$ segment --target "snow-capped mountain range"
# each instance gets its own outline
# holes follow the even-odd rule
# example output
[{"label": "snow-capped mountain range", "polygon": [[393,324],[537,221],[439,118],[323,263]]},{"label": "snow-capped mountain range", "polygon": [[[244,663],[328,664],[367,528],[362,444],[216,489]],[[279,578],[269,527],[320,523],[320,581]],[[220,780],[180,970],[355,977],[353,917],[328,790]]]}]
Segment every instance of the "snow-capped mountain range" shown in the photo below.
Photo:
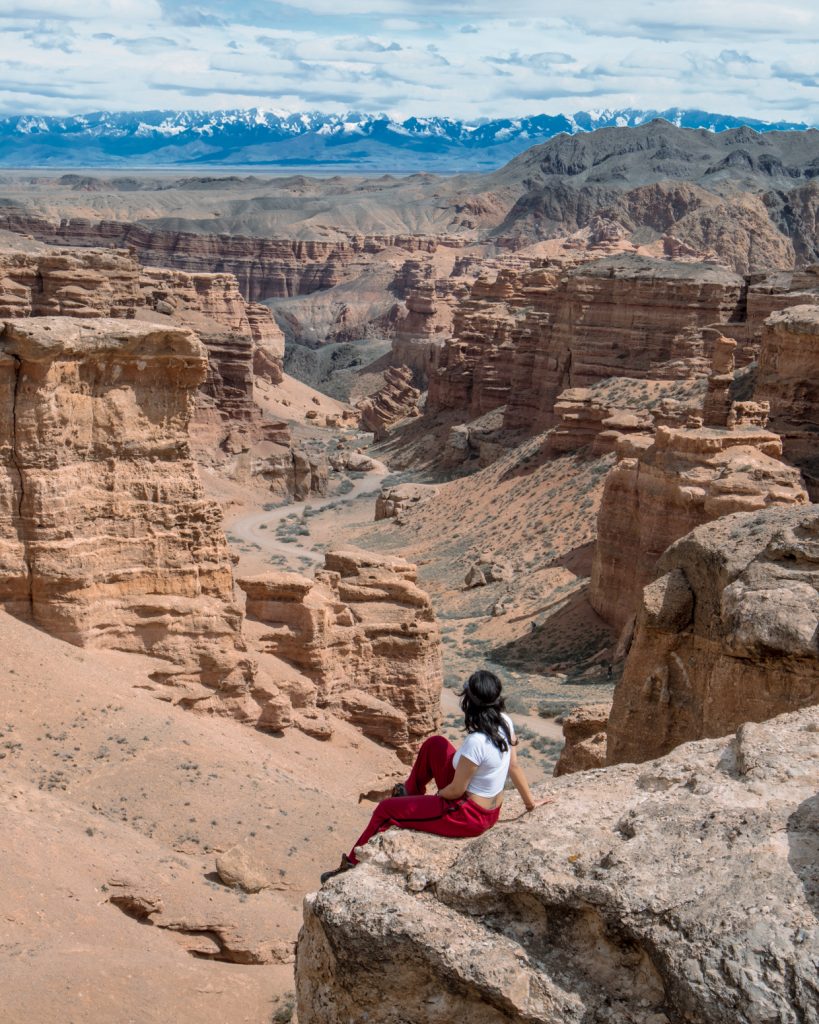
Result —
[{"label": "snow-capped mountain range", "polygon": [[294,113],[255,108],[215,111],[175,111],[101,112],[66,117],[31,115],[0,117],[0,167],[199,167],[254,166],[283,169],[318,168],[367,171],[484,170],[497,167],[529,147],[561,133],[574,134],[610,127],[633,127],[659,117],[681,127],[722,131],[746,125],[758,131],[808,129],[806,123],[773,122],[674,108],[662,111],[629,109],[578,112],[573,115],[548,115],[468,121],[439,117],[412,117],[400,122],[383,115],[352,112],[340,114]]}]

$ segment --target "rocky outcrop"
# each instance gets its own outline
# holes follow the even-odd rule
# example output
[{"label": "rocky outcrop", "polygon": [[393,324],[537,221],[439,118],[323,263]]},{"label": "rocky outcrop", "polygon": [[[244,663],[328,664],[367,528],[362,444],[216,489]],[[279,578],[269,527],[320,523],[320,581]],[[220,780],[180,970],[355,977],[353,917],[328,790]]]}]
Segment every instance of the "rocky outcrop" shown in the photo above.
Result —
[{"label": "rocky outcrop", "polygon": [[747,320],[757,337],[761,337],[767,319],[771,314],[795,305],[819,305],[819,264],[815,263],[800,269],[787,270],[751,275],[747,295]]},{"label": "rocky outcrop", "polygon": [[122,316],[169,327],[184,326],[194,330],[207,349],[207,373],[198,393],[193,425],[197,459],[209,465],[256,448],[248,468],[239,473],[243,480],[255,476],[269,483],[274,493],[306,495],[303,487],[294,483],[309,474],[308,493],[322,493],[326,488],[326,468],[293,445],[286,424],[265,422],[255,399],[254,383],[257,376],[274,385],[281,382],[284,339],[268,307],[244,302],[235,277],[229,274],[188,273],[156,267],[142,268],[132,254],[116,250],[48,249],[42,245],[37,252],[7,252],[0,254],[0,310],[13,317],[39,317],[53,314],[68,317]]},{"label": "rocky outcrop", "polygon": [[357,405],[361,420],[362,429],[373,432],[376,441],[384,440],[390,428],[406,417],[419,415],[418,403],[422,393],[412,384],[413,374],[408,366],[393,367],[388,367],[384,374],[384,384],[375,393],[361,400]]},{"label": "rocky outcrop", "polygon": [[654,578],[657,561],[669,545],[699,525],[734,512],[758,510],[773,505],[786,506],[805,503],[808,499],[798,471],[781,461],[782,445],[777,434],[749,424],[732,428],[658,428],[653,439],[642,434],[618,442],[617,461],[606,479],[599,514],[589,597],[593,607],[606,621],[620,630],[637,610],[643,587]]},{"label": "rocky outcrop", "polygon": [[548,787],[553,802],[517,819],[518,805],[484,836],[463,842],[395,830],[375,839],[360,853],[361,864],[307,898],[295,965],[299,1018],[318,1024],[365,1019],[373,1024],[403,1021],[475,1021],[481,1024],[585,1024],[670,1024],[687,1020],[715,1024],[770,1020],[815,1022],[818,1003],[816,914],[819,903],[818,846],[819,709],[813,708],[758,725],[746,724],[730,737],[685,745],[660,761],[565,776]]},{"label": "rocky outcrop", "polygon": [[633,642],[621,681],[617,684],[608,729],[608,762],[645,761],[692,740],[721,735],[745,722],[759,722],[789,710],[819,703],[819,505],[734,514],[694,530],[671,547],[658,562],[657,579],[644,589]]},{"label": "rocky outcrop", "polygon": [[564,740],[564,744],[554,770],[554,775],[558,776],[605,766],[607,746],[607,724],[611,706],[611,702],[592,705],[581,705],[565,716],[562,724]]},{"label": "rocky outcrop", "polygon": [[568,270],[559,266],[533,266],[526,272],[503,271],[494,283],[476,282],[469,299],[456,308],[453,335],[439,354],[437,369],[430,375],[429,410],[461,409],[473,416],[505,404],[504,427],[515,430],[539,431],[554,425],[556,398],[568,388],[587,388],[604,379],[613,377],[680,379],[708,373],[709,341],[702,332],[707,325],[743,319],[745,283],[741,277],[715,265],[677,262],[626,255],[590,261]]},{"label": "rocky outcrop", "polygon": [[253,353],[253,371],[256,377],[265,379],[273,385],[281,383],[283,379],[283,364],[285,345],[284,335],[275,320],[269,307],[256,303],[247,303],[246,313],[254,346]]},{"label": "rocky outcrop", "polygon": [[740,316],[744,281],[738,276],[716,266],[661,261],[637,257],[613,257],[585,264],[565,275],[551,300],[548,321],[538,320],[526,348],[532,354],[516,363],[505,423],[511,428],[542,429],[553,424],[553,406],[558,395],[565,387],[587,387],[608,377],[675,379],[707,372],[706,352],[701,327]]},{"label": "rocky outcrop", "polygon": [[[317,456],[293,444],[288,425],[283,423],[265,422],[262,426],[264,441],[253,446],[249,472],[251,479],[263,481],[272,493],[284,498],[290,496],[297,501],[305,500],[312,495],[323,495],[327,493],[329,474],[328,462],[321,456]],[[238,451],[242,451],[246,443],[240,436],[237,442]]]},{"label": "rocky outcrop", "polygon": [[590,388],[571,388],[558,395],[553,409],[557,422],[548,439],[549,449],[555,453],[565,453],[589,446],[595,455],[615,451],[618,440],[624,435],[645,432],[653,425],[648,412],[635,412],[609,405]]},{"label": "rocky outcrop", "polygon": [[132,317],[139,302],[139,266],[129,253],[116,250],[67,250],[56,249],[46,252],[7,251],[0,253],[0,317],[60,316],[93,317]]},{"label": "rocky outcrop", "polygon": [[[194,328],[208,349],[209,365],[203,392],[212,399],[226,426],[260,424],[261,416],[254,399],[254,374],[256,362],[267,367],[267,378],[282,379],[283,338],[269,310],[253,304],[251,314],[239,290],[236,278],[230,274],[190,274],[165,268],[147,267],[140,273],[141,306],[138,316],[155,313]],[[273,354],[280,349],[278,367]]]},{"label": "rocky outcrop", "polygon": [[416,259],[405,261],[393,280],[392,291],[405,300],[405,309],[398,312],[392,323],[392,360],[394,365],[408,365],[421,380],[427,380],[438,350],[452,330],[453,310],[457,295],[467,293],[466,285],[456,277],[436,278],[431,264]]},{"label": "rocky outcrop", "polygon": [[240,610],[234,601],[231,563],[217,505],[205,499],[189,447],[187,432],[195,391],[204,378],[207,362],[204,348],[192,331],[121,320],[40,317],[5,321],[0,334],[1,415],[3,424],[0,599],[6,609],[73,644],[147,653],[168,663],[153,679],[176,687],[169,699],[214,711],[252,718],[260,709],[251,696],[254,669],[243,653]]},{"label": "rocky outcrop", "polygon": [[376,500],[375,511],[375,521],[391,518],[400,519],[409,509],[414,508],[436,496],[437,489],[431,485],[406,483],[383,488]]},{"label": "rocky outcrop", "polygon": [[[440,718],[439,699],[442,682],[440,635],[428,595],[416,585],[416,568],[401,558],[349,549],[327,552],[324,567],[313,580],[296,574],[275,572],[237,581],[247,595],[247,614],[271,627],[262,640],[268,651],[296,666],[314,682],[315,690],[306,703],[354,722],[369,736],[397,749],[402,758],[410,758],[419,741],[435,729]],[[299,707],[305,703],[304,697],[292,698]]]},{"label": "rocky outcrop", "polygon": [[819,499],[819,349],[819,305],[796,305],[773,315],[765,322],[754,399],[769,402],[771,426],[782,435],[784,457],[801,469],[813,500]]},{"label": "rocky outcrop", "polygon": [[488,276],[481,277],[472,286],[468,296],[455,307],[452,336],[436,354],[436,361],[429,375],[429,393],[427,407],[434,412],[449,409],[464,410],[471,419],[504,405],[509,395],[514,359],[514,332],[523,314],[511,306],[520,291],[518,274],[508,269],[500,271],[494,280]]},{"label": "rocky outcrop", "polygon": [[[170,267],[190,273],[225,273],[234,276],[245,299],[254,302],[268,298],[301,295],[328,288],[355,277],[373,256],[391,248],[414,252],[434,252],[440,242],[438,238],[413,234],[375,235],[350,234],[346,240],[334,241],[283,239],[244,236],[237,234],[208,234],[155,228],[144,224],[103,220],[95,221],[73,216],[54,221],[36,215],[6,208],[0,218],[0,227],[55,245],[131,248],[143,266]],[[461,244],[460,240],[448,239],[449,244]]]}]

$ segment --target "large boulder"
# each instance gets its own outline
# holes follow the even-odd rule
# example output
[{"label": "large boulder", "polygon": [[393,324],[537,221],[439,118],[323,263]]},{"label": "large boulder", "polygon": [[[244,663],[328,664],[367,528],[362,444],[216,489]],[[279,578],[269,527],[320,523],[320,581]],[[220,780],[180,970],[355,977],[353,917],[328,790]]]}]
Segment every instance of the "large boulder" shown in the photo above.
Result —
[{"label": "large boulder", "polygon": [[739,1024],[815,1024],[819,1018],[819,795],[819,709],[813,708],[741,728],[733,736],[684,745],[663,760],[565,776],[549,785],[553,802],[519,818],[517,803],[496,827],[476,840],[457,841],[404,831],[388,832],[365,847],[360,865],[306,898],[296,966],[299,1018],[317,1024],[366,1019],[370,1024],[469,1021],[479,1024]]}]

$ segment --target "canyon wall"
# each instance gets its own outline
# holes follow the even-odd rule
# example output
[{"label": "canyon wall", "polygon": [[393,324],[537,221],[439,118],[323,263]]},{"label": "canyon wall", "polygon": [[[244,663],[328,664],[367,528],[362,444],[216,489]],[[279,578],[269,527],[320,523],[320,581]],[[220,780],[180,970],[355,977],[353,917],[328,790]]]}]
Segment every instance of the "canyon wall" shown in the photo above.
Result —
[{"label": "canyon wall", "polygon": [[815,1022],[818,1003],[815,930],[819,893],[818,797],[819,707],[740,727],[735,735],[684,745],[662,760],[564,776],[549,784],[550,803],[516,818],[519,808],[478,839],[460,841],[394,830],[374,839],[360,854],[360,865],[307,897],[295,964],[299,1018],[317,1024],[366,1019],[370,1024],[469,1021],[479,1024],[675,1024],[684,1020],[717,1024],[769,1020]]},{"label": "canyon wall", "polygon": [[416,585],[416,568],[401,558],[351,549],[328,551],[324,569],[317,572],[315,581],[294,573],[272,572],[238,581],[247,596],[247,614],[268,626],[261,640],[265,650],[294,665],[314,682],[315,691],[290,695],[297,708],[312,706],[350,720],[367,735],[395,748],[404,759],[410,761],[420,741],[436,729],[440,719],[440,691],[443,684],[439,630],[428,595]]},{"label": "canyon wall", "polygon": [[618,461],[607,476],[599,513],[589,598],[597,613],[614,627],[620,630],[636,612],[643,587],[653,579],[658,560],[668,546],[698,525],[741,510],[752,511],[771,506],[805,503],[808,499],[799,472],[781,461],[782,445],[778,435],[754,425],[740,425],[732,429],[700,427],[694,429],[659,427],[654,436],[640,435],[617,442]]},{"label": "canyon wall", "polygon": [[588,262],[567,271],[557,267],[540,267],[524,273],[504,272],[492,286],[477,282],[470,297],[456,309],[453,338],[446,343],[438,358],[438,367],[430,377],[429,410],[457,408],[473,416],[505,404],[504,424],[508,429],[538,431],[554,425],[554,406],[559,394],[567,388],[586,387],[609,377],[680,379],[707,372],[709,352],[704,326],[744,318],[744,279],[716,265],[655,260],[639,256],[614,256]]},{"label": "canyon wall", "polygon": [[819,380],[817,376],[819,365],[819,302],[814,305],[798,305],[774,314],[765,321],[754,398],[770,403],[770,425],[782,435],[784,456],[802,471],[813,500],[819,499]]},{"label": "canyon wall", "polygon": [[255,379],[260,378],[275,386],[283,380],[284,338],[268,307],[244,301],[234,275],[194,273],[155,267],[142,268],[131,254],[116,250],[92,249],[49,249],[43,245],[36,252],[6,251],[0,254],[0,315],[10,317],[124,317],[167,327],[187,326],[194,330],[207,349],[207,373],[198,392],[192,427],[198,461],[212,466],[256,448],[253,458],[246,456],[247,468],[236,470],[245,482],[255,476],[275,493],[303,498],[326,489],[326,468],[293,444],[286,423],[265,421],[255,399]]},{"label": "canyon wall", "polygon": [[758,722],[788,710],[819,703],[819,652],[816,641],[819,624],[819,505],[732,514],[696,529],[669,548],[658,562],[655,580],[643,591],[634,638],[614,699],[608,725],[608,764],[649,760],[691,740],[722,735],[749,721]]},{"label": "canyon wall", "polygon": [[2,421],[4,425],[0,579],[0,599],[6,609],[70,643],[146,653],[163,660],[168,667],[153,673],[157,685],[174,684],[172,699],[248,718],[260,711],[252,697],[253,673],[240,633],[242,615],[233,598],[231,562],[217,505],[204,497],[189,447],[188,430],[196,390],[205,377],[207,362],[204,347],[190,330],[102,318],[39,317],[4,321],[0,335]]},{"label": "canyon wall", "polygon": [[87,247],[131,248],[142,265],[169,267],[191,273],[227,273],[235,276],[244,299],[254,302],[268,298],[301,295],[328,288],[355,277],[374,256],[391,247],[410,252],[433,252],[440,243],[462,245],[462,240],[407,234],[383,235],[351,235],[344,241],[321,241],[248,237],[234,234],[203,234],[150,227],[144,224],[101,220],[97,222],[77,217],[64,218],[57,223],[43,217],[6,208],[0,216],[0,229],[31,236],[48,244]]}]

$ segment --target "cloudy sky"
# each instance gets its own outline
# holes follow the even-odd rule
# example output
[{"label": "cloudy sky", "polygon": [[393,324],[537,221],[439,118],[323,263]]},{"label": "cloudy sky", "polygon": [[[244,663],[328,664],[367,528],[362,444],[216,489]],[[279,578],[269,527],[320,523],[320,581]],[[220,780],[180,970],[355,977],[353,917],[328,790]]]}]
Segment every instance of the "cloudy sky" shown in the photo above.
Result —
[{"label": "cloudy sky", "polygon": [[440,114],[474,118],[627,106],[658,108],[681,106],[750,116],[819,122],[819,0],[784,0],[780,3],[730,0],[461,0],[294,0],[288,3],[249,0],[0,0],[4,60],[0,72],[0,113],[68,113],[110,110],[248,107],[334,111],[354,109],[402,116]]}]

